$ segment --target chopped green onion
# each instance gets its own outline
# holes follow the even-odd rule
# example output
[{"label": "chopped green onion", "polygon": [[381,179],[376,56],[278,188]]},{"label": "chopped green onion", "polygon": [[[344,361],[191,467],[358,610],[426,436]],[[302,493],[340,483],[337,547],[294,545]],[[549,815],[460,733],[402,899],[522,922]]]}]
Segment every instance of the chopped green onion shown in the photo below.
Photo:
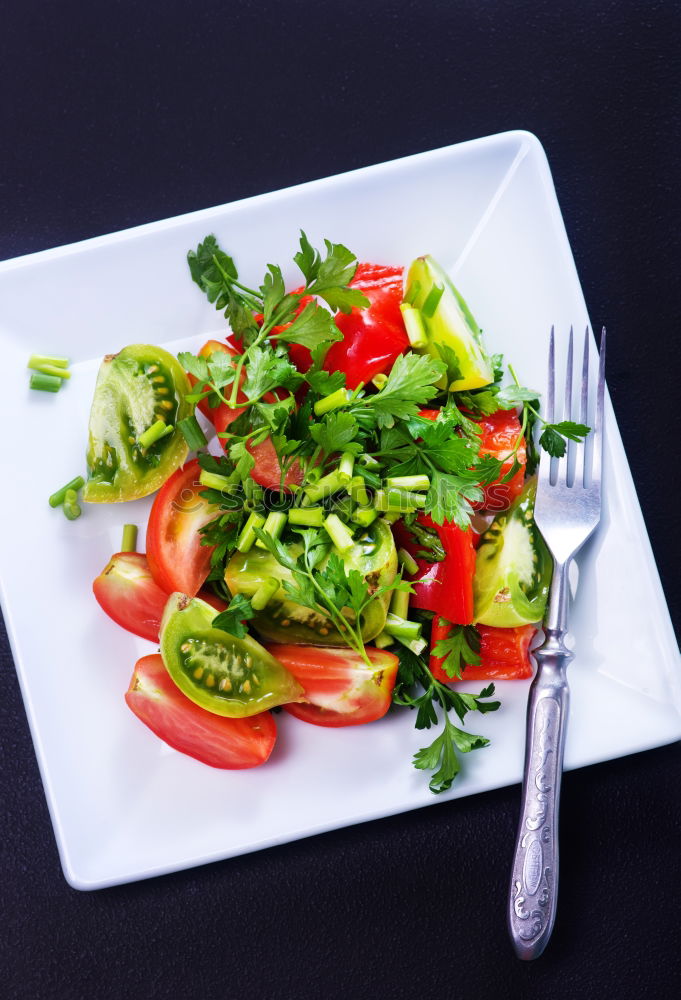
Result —
[{"label": "chopped green onion", "polygon": [[368,506],[371,501],[362,476],[355,476],[350,481],[345,488],[354,501],[362,506]]},{"label": "chopped green onion", "polygon": [[61,369],[65,369],[69,367],[69,359],[61,357],[37,355],[30,356],[27,366],[29,369],[42,370],[42,366],[49,366]]},{"label": "chopped green onion", "polygon": [[72,505],[78,503],[78,496],[76,490],[71,488],[66,491],[64,498],[64,505]]},{"label": "chopped green onion", "polygon": [[67,380],[71,378],[71,372],[62,367],[47,364],[43,364],[38,366],[32,366],[34,371],[40,372],[45,375],[53,376],[58,378]]},{"label": "chopped green onion", "polygon": [[439,285],[435,284],[429,292],[421,308],[423,315],[427,318],[431,318],[434,314],[441,298],[444,292],[444,285]]},{"label": "chopped green onion", "polygon": [[416,507],[406,502],[405,498],[410,495],[399,491],[393,490],[389,491],[378,489],[374,496],[374,505],[377,510],[383,512],[397,512],[398,514],[413,513],[416,509]]},{"label": "chopped green onion", "polygon": [[393,613],[389,613],[383,630],[396,638],[410,640],[421,638],[422,625],[420,623],[407,620]]},{"label": "chopped green onion", "polygon": [[181,432],[189,448],[195,451],[203,447],[207,444],[207,439],[195,416],[191,415],[178,422],[177,427]]},{"label": "chopped green onion", "polygon": [[304,508],[291,508],[288,513],[289,522],[292,526],[295,525],[311,527],[322,527],[324,518],[324,509],[319,506]]},{"label": "chopped green onion", "polygon": [[336,548],[342,553],[347,551],[353,547],[354,543],[353,537],[338,516],[332,513],[324,520],[323,525],[326,531],[332,540]]},{"label": "chopped green onion", "polygon": [[125,524],[123,528],[122,542],[120,552],[136,552],[138,531],[137,525],[133,524]]},{"label": "chopped green onion", "polygon": [[381,632],[373,641],[373,645],[380,650],[395,644],[395,639],[385,632]]},{"label": "chopped green onion", "polygon": [[358,459],[359,463],[367,467],[368,468],[375,469],[379,468],[381,463],[372,455],[368,453],[363,453]]},{"label": "chopped green onion", "polygon": [[377,373],[371,380],[374,385],[380,392],[386,384],[388,380],[388,376],[383,373]]},{"label": "chopped green onion", "polygon": [[425,491],[429,490],[431,485],[428,475],[414,475],[408,476],[387,477],[386,482],[387,488],[395,488],[400,490],[413,491]]},{"label": "chopped green onion", "polygon": [[321,478],[316,484],[311,484],[305,487],[306,494],[313,503],[343,488],[349,481],[350,477],[345,476],[338,469]]},{"label": "chopped green onion", "polygon": [[409,600],[410,596],[408,592],[399,590],[394,590],[391,599],[390,610],[396,617],[403,619],[407,619],[409,608]]},{"label": "chopped green onion", "polygon": [[61,378],[48,374],[36,373],[31,375],[29,382],[30,388],[36,390],[54,392],[58,392],[61,386],[62,382]]},{"label": "chopped green onion", "polygon": [[342,454],[340,463],[338,469],[339,473],[349,481],[352,480],[355,457],[350,453],[346,452]]},{"label": "chopped green onion", "polygon": [[79,491],[84,485],[85,481],[83,477],[78,476],[50,496],[48,502],[51,507],[55,508],[63,504],[65,496],[67,491],[72,490]]},{"label": "chopped green onion", "polygon": [[[287,523],[288,517],[286,512],[271,511],[268,514],[262,529],[265,534],[275,539],[279,539]],[[265,543],[259,539],[255,543],[258,548],[266,548]]]},{"label": "chopped green onion", "polygon": [[375,489],[381,488],[382,482],[378,475],[366,468],[358,468],[357,471],[364,481],[370,486]]},{"label": "chopped green onion", "polygon": [[314,466],[306,472],[306,476],[305,476],[307,484],[312,484],[316,483],[321,479],[322,475],[322,469],[318,466]]},{"label": "chopped green onion", "polygon": [[343,519],[347,520],[350,519],[355,508],[355,504],[351,497],[346,495],[335,500],[332,511]]},{"label": "chopped green onion", "polygon": [[348,393],[346,389],[341,388],[329,395],[322,398],[315,402],[314,407],[315,415],[320,416],[333,410],[346,405],[348,401]]},{"label": "chopped green onion", "polygon": [[159,440],[172,433],[174,429],[173,425],[166,425],[163,420],[158,420],[141,434],[138,440],[140,447],[146,449],[150,447]]},{"label": "chopped green onion", "polygon": [[229,477],[214,473],[209,472],[206,470],[202,470],[199,477],[199,483],[205,487],[214,489],[221,492],[229,492],[235,489],[235,484],[231,481]]},{"label": "chopped green onion", "polygon": [[256,539],[254,527],[263,528],[266,519],[254,511],[249,516],[237,542],[237,550],[243,554],[247,553],[253,546]]},{"label": "chopped green onion", "polygon": [[403,303],[400,307],[410,345],[415,349],[422,349],[427,347],[428,343],[428,338],[420,311],[410,305]]},{"label": "chopped green onion", "polygon": [[418,571],[418,565],[410,553],[405,548],[399,548],[397,554],[399,563],[403,567],[407,574],[412,575],[416,574]]},{"label": "chopped green onion", "polygon": [[394,510],[385,511],[383,520],[389,524],[393,524],[401,518],[401,512]]},{"label": "chopped green onion", "polygon": [[64,504],[62,509],[66,517],[70,520],[74,520],[81,516],[82,511],[80,506],[77,502],[72,504]]},{"label": "chopped green onion", "polygon": [[412,306],[421,291],[421,285],[420,281],[416,280],[411,282],[407,290],[403,301]]},{"label": "chopped green onion", "polygon": [[378,511],[371,507],[364,506],[356,509],[353,514],[351,520],[361,526],[366,527],[370,526],[378,517]]},{"label": "chopped green onion", "polygon": [[272,577],[268,577],[257,589],[251,599],[251,605],[254,611],[262,611],[269,603],[276,593],[279,588],[279,581]]},{"label": "chopped green onion", "polygon": [[409,649],[418,657],[425,650],[428,645],[427,639],[422,638],[410,640],[399,639],[402,645]]}]

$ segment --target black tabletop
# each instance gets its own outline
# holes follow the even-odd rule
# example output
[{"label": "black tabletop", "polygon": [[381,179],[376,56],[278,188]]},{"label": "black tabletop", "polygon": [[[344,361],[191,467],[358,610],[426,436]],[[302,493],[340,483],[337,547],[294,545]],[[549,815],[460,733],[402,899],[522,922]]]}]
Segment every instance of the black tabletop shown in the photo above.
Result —
[{"label": "black tabletop", "polygon": [[[521,127],[537,133],[547,152],[590,314],[609,328],[609,385],[673,618],[679,624],[677,401],[677,259],[672,220],[677,207],[678,141],[673,68],[679,24],[675,3],[544,0],[375,0],[203,3],[62,0],[59,4],[25,0],[4,8],[2,21],[0,189],[2,193],[1,259],[8,258],[482,135]],[[90,893],[76,892],[64,882],[9,648],[3,637],[0,703],[2,808],[0,812],[3,995],[13,998],[288,998],[595,997],[612,987],[625,996],[675,997],[681,970],[680,919],[681,747],[677,744],[566,774],[562,802],[562,866],[559,914],[550,948],[536,963],[521,964],[512,954],[505,926],[505,899],[520,796],[516,786],[141,883]],[[40,597],[40,562],[34,558],[37,601]]]}]

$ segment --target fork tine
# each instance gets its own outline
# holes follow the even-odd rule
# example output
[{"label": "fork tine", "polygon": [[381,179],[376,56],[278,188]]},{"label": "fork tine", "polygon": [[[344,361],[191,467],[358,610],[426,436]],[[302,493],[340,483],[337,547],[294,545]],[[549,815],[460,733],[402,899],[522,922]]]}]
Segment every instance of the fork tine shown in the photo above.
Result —
[{"label": "fork tine", "polygon": [[602,471],[604,413],[605,371],[606,345],[606,330],[603,326],[601,337],[599,357],[599,364],[595,421],[592,460],[592,481],[594,485],[600,484]]},{"label": "fork tine", "polygon": [[[573,347],[574,341],[573,328],[571,325],[569,335],[565,380],[565,388],[563,404],[563,419],[570,422],[572,418],[572,391]],[[558,478],[563,480],[568,486],[570,463],[570,456],[572,453],[572,443],[568,440],[564,456],[558,460]]]},{"label": "fork tine", "polygon": [[[589,393],[589,326],[585,328],[581,381],[580,413],[579,420],[583,425],[587,425]],[[586,452],[584,439],[576,444],[575,451],[576,458],[575,463],[575,476],[574,485],[580,485],[586,487],[587,483],[586,470]]]},{"label": "fork tine", "polygon": [[[552,324],[550,336],[548,365],[546,418],[549,423],[553,422],[554,418],[555,390],[555,331]],[[547,453],[543,453],[540,458],[538,474],[540,481],[545,481],[546,485],[550,485],[551,475],[553,460]]]}]

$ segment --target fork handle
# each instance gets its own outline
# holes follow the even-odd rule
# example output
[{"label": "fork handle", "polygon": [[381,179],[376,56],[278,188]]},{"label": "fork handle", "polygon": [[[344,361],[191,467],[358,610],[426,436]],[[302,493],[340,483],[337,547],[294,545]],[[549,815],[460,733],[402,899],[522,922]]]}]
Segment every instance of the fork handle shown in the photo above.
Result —
[{"label": "fork handle", "polygon": [[529,960],[538,957],[544,949],[552,932],[556,911],[558,880],[558,825],[559,801],[569,697],[566,668],[573,654],[564,646],[564,630],[545,628],[546,641],[534,654],[538,664],[537,673],[529,691],[527,720],[525,764],[520,817],[513,864],[508,916],[510,934],[518,958]]}]

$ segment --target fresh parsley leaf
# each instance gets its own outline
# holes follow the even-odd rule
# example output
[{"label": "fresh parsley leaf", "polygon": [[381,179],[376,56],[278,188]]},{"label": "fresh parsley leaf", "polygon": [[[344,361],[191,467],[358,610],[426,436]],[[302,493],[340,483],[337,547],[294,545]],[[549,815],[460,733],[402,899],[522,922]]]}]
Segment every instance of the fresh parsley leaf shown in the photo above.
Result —
[{"label": "fresh parsley leaf", "polygon": [[418,415],[419,408],[439,393],[436,384],[443,375],[445,368],[444,364],[426,355],[418,355],[414,353],[408,353],[397,358],[383,388],[373,396],[368,396],[362,400],[362,404],[370,406],[379,428],[389,428],[394,426],[396,419],[407,420]]},{"label": "fresh parsley leaf", "polygon": [[212,621],[212,627],[228,632],[238,638],[242,638],[248,633],[243,621],[252,619],[255,615],[250,600],[239,592],[231,600],[226,610],[218,614]]},{"label": "fresh parsley leaf", "polygon": [[263,323],[269,323],[274,314],[281,305],[286,294],[284,281],[281,270],[277,265],[268,264],[268,269],[261,285],[260,290],[263,302]]},{"label": "fresh parsley leaf", "polygon": [[256,464],[252,455],[248,450],[244,441],[237,441],[229,445],[229,456],[232,461],[236,463],[235,470],[238,477],[244,481]]},{"label": "fresh parsley leaf", "polygon": [[285,329],[274,335],[278,339],[291,343],[299,344],[310,349],[316,348],[323,343],[328,345],[343,338],[342,334],[334,322],[332,314],[327,310],[321,307],[315,302],[309,302],[291,324]]},{"label": "fresh parsley leaf", "polygon": [[556,457],[564,457],[567,447],[567,439],[578,442],[584,439],[591,429],[587,425],[566,421],[554,424],[546,423],[539,438],[539,444],[550,455]]},{"label": "fresh parsley leaf", "polygon": [[350,451],[353,455],[362,452],[362,445],[355,440],[359,430],[359,426],[356,419],[349,413],[342,411],[334,411],[324,416],[321,421],[313,423],[309,426],[309,432],[314,441],[318,444],[327,455],[337,452]]},{"label": "fresh parsley leaf", "polygon": [[359,289],[348,287],[356,271],[357,260],[354,254],[341,244],[334,244],[325,239],[326,255],[323,259],[310,245],[305,234],[301,232],[301,251],[294,258],[305,276],[307,284],[306,293],[319,296],[333,309],[349,313],[353,307],[363,308],[369,305],[369,301]]},{"label": "fresh parsley leaf", "polygon": [[446,367],[446,379],[449,386],[454,382],[459,380],[463,377],[461,371],[459,358],[453,348],[443,342],[439,342],[437,346],[437,351]]},{"label": "fresh parsley leaf", "polygon": [[329,395],[341,388],[345,387],[346,381],[346,374],[341,371],[330,372],[323,371],[312,371],[307,373],[305,378],[313,390],[321,396]]},{"label": "fresh parsley leaf", "polygon": [[529,389],[518,385],[512,384],[499,389],[496,395],[496,398],[500,409],[511,409],[525,402],[536,403],[539,397],[539,393],[535,390]]},{"label": "fresh parsley leaf", "polygon": [[254,346],[250,350],[247,368],[247,377],[243,387],[244,392],[249,399],[258,399],[271,390],[280,387],[295,391],[304,379],[285,354],[276,352],[268,345]]},{"label": "fresh parsley leaf", "polygon": [[449,678],[461,678],[463,668],[468,665],[480,665],[480,635],[475,626],[468,626],[452,624],[447,637],[436,642],[431,652],[438,658],[443,658],[442,668]]},{"label": "fresh parsley leaf", "polygon": [[200,383],[206,383],[210,381],[208,369],[208,360],[204,357],[199,357],[194,355],[190,352],[180,352],[177,357],[179,362],[184,369],[196,378]]}]

